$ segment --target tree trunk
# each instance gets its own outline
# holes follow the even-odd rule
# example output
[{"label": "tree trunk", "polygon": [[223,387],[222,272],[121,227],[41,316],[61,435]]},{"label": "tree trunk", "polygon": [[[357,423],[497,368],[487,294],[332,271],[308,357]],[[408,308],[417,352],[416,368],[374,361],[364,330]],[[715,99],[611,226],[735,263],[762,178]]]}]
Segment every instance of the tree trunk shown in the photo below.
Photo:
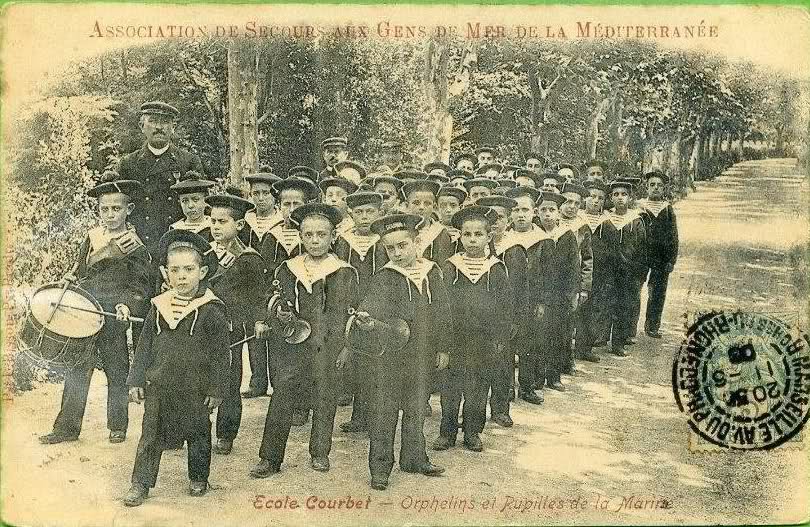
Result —
[{"label": "tree trunk", "polygon": [[686,184],[687,184],[689,188],[695,189],[694,182],[697,178],[702,164],[703,157],[702,157],[704,142],[703,132],[699,131],[695,138],[691,153],[689,159]]},{"label": "tree trunk", "polygon": [[587,157],[590,159],[595,159],[597,153],[599,137],[599,124],[608,108],[611,106],[612,100],[611,98],[606,97],[598,103],[591,117],[591,122],[587,134],[587,146],[588,144]]},{"label": "tree trunk", "polygon": [[448,39],[433,38],[428,41],[425,58],[423,74],[423,87],[431,108],[432,113],[429,117],[432,121],[423,161],[428,162],[439,160],[443,162],[449,162],[449,144],[452,137],[453,120],[448,110],[448,74],[450,50],[450,45]]},{"label": "tree trunk", "polygon": [[745,131],[741,131],[739,134],[739,138],[737,146],[737,150],[739,157],[740,161],[744,160],[744,149]]},{"label": "tree trunk", "polygon": [[256,44],[248,41],[233,41],[229,43],[227,59],[228,71],[228,98],[229,120],[230,162],[229,179],[232,184],[242,186],[245,175],[258,169],[258,141],[257,110],[258,74]]}]

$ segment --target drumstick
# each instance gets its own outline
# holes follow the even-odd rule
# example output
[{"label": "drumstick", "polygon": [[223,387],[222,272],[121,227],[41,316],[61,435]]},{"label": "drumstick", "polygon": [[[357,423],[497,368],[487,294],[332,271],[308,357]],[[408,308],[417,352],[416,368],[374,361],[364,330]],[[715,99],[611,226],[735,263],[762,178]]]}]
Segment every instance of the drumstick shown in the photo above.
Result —
[{"label": "drumstick", "polygon": [[254,334],[230,345],[230,348],[234,348],[254,339],[258,337]]},{"label": "drumstick", "polygon": [[[57,307],[67,308],[79,311],[84,312],[103,315],[113,317],[118,317],[117,313],[115,313],[99,310],[84,308],[79,306],[75,306],[66,304],[58,304],[53,302],[50,304]],[[128,321],[136,323],[143,323],[145,319],[137,317],[129,317]]]},{"label": "drumstick", "polygon": [[[61,289],[60,295],[58,299],[55,303],[52,303],[53,307],[45,323],[46,326],[51,322],[68,289],[70,285],[70,281],[66,281]],[[72,275],[78,270],[79,263],[77,262],[70,271],[69,274]]]}]

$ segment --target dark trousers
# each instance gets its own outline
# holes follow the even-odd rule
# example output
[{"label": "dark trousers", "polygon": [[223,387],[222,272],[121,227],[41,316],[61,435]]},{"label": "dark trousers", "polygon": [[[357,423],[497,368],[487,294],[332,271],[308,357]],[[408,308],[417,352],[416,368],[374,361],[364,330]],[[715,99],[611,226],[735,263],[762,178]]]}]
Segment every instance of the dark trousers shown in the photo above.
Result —
[{"label": "dark trousers", "polygon": [[513,348],[519,359],[518,366],[518,383],[520,391],[532,391],[532,385],[537,379],[537,371],[539,367],[539,349],[535,339],[535,331],[529,326],[536,323],[534,316],[532,314],[530,319],[526,321],[526,325],[519,330],[518,336],[512,340]]},{"label": "dark trousers", "polygon": [[455,438],[459,427],[459,414],[463,396],[462,427],[465,435],[482,433],[485,424],[487,397],[493,373],[489,368],[492,362],[487,355],[494,355],[494,344],[484,342],[465,342],[460,345],[458,353],[451,356],[446,385],[442,390],[440,399],[442,410],[440,428],[440,435]]},{"label": "dark trousers", "polygon": [[499,345],[495,349],[492,361],[491,371],[492,373],[489,384],[491,388],[490,407],[491,415],[495,416],[500,414],[509,415],[510,409],[510,398],[513,388],[515,372],[514,352],[513,341],[509,341],[506,345]]},{"label": "dark trousers", "polygon": [[374,382],[370,410],[369,433],[370,437],[369,454],[369,468],[372,476],[389,476],[394,464],[394,441],[399,418],[399,409],[402,408],[401,441],[399,464],[401,468],[414,470],[429,461],[426,451],[424,431],[424,408],[429,396],[432,369],[430,360],[423,357],[412,357],[405,359],[404,353],[396,357],[385,356],[371,359]]},{"label": "dark trousers", "polygon": [[[285,457],[286,446],[292,424],[293,411],[301,407],[297,404],[307,390],[313,389],[312,405],[314,410],[309,447],[311,457],[328,457],[331,450],[333,432],[339,389],[339,375],[335,363],[339,351],[330,351],[323,349],[295,348],[291,346],[282,346],[271,357],[274,374],[273,380],[274,392],[268,407],[259,455],[263,459],[268,460],[274,467],[280,467]],[[312,386],[307,377],[311,371]]]},{"label": "dark trousers", "polygon": [[[165,445],[160,436],[160,400],[156,392],[147,387],[141,437],[137,448],[135,461],[131,479],[132,483],[139,483],[149,488],[155,487],[161,458]],[[188,476],[191,481],[208,481],[210,470],[212,436],[210,421],[201,419],[199,425],[194,427],[186,438],[188,446]]]},{"label": "dark trousers", "polygon": [[92,348],[86,361],[66,371],[60,409],[53,426],[53,432],[64,435],[80,435],[90,384],[96,363],[96,350],[97,348],[107,380],[107,426],[109,430],[126,431],[128,426],[128,389],[126,382],[129,370],[129,356],[126,339],[126,329],[128,324],[118,321],[108,319],[97,338],[88,345]]},{"label": "dark trousers", "polygon": [[644,275],[624,270],[616,272],[616,299],[613,320],[612,341],[613,345],[624,345],[628,339],[635,335],[640,312],[640,296]]},{"label": "dark trousers", "polygon": [[574,356],[580,358],[590,353],[594,346],[595,336],[593,316],[594,310],[594,303],[593,298],[589,296],[587,300],[579,305],[575,315],[575,323],[576,329],[575,333]]},{"label": "dark trousers", "polygon": [[645,331],[658,331],[660,328],[662,315],[666,298],[669,277],[670,273],[663,269],[659,269],[651,268],[649,273],[648,282],[648,299],[645,320]]},{"label": "dark trousers", "polygon": [[[224,395],[222,404],[218,407],[216,422],[216,435],[218,439],[233,441],[236,437],[240,428],[242,413],[242,400],[240,390],[243,372],[242,351],[242,345],[230,349],[230,362],[228,387]],[[230,344],[234,343],[245,338],[245,330],[243,326],[239,326],[230,333]]]},{"label": "dark trousers", "polygon": [[255,339],[248,342],[248,352],[251,375],[249,382],[249,387],[250,391],[261,394],[267,393],[272,375],[270,370],[269,353],[270,355],[269,347],[274,343],[268,339],[259,340]]},{"label": "dark trousers", "polygon": [[354,354],[352,360],[350,375],[350,387],[353,398],[353,405],[351,417],[351,421],[363,424],[367,424],[368,420],[369,404],[369,398],[372,386],[370,363],[370,358],[366,356],[358,354]]},{"label": "dark trousers", "polygon": [[537,337],[536,342],[540,344],[539,365],[537,381],[541,385],[545,383],[550,384],[560,381],[560,376],[566,365],[567,359],[570,353],[571,332],[573,315],[564,305],[546,305],[544,315],[537,328]]}]

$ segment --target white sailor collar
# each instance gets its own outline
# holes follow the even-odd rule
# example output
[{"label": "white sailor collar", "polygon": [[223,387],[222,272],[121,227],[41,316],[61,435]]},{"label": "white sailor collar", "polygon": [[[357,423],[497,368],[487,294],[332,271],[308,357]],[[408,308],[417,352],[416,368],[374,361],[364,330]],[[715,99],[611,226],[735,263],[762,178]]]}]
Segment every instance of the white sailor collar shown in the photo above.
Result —
[{"label": "white sailor collar", "polygon": [[444,225],[437,221],[433,221],[429,226],[419,231],[417,235],[417,245],[419,254],[423,253],[436,239],[445,228]]},{"label": "white sailor collar", "polygon": [[504,236],[504,240],[509,240],[509,247],[519,244],[527,250],[529,249],[542,239],[543,235],[543,231],[537,225],[533,224],[531,230],[522,232],[517,231],[513,229],[507,230]]},{"label": "white sailor collar", "polygon": [[336,255],[329,253],[325,259],[317,263],[311,262],[309,266],[305,264],[308,255],[304,254],[299,255],[286,261],[287,266],[298,282],[302,284],[309,294],[312,294],[314,284],[342,268],[354,268],[336,256]]},{"label": "white sailor collar", "polygon": [[258,222],[258,217],[255,211],[250,211],[245,214],[245,221],[253,231],[263,236],[267,232],[268,232],[283,221],[283,216],[277,212],[275,212],[268,217],[267,228],[263,229],[260,228]]},{"label": "white sailor collar", "polygon": [[173,223],[171,226],[172,229],[187,230],[195,233],[199,233],[205,229],[211,227],[210,216],[203,216],[203,221],[200,223],[190,223],[184,218]]},{"label": "white sailor collar", "polygon": [[169,327],[170,329],[175,330],[181,321],[207,303],[220,300],[210,289],[206,289],[204,294],[191,300],[188,305],[184,307],[178,319],[174,319],[171,302],[177,293],[173,290],[169,290],[154,297],[151,301],[160,316]]},{"label": "white sailor collar", "polygon": [[538,226],[538,230],[540,231],[539,237],[539,241],[549,239],[555,242],[555,244],[558,242],[559,238],[569,232],[573,232],[571,228],[558,225],[551,231],[546,231]]},{"label": "white sailor collar", "polygon": [[604,212],[599,214],[591,214],[586,212],[582,214],[585,222],[590,228],[593,233],[601,226],[603,222],[607,220],[607,217]]},{"label": "white sailor collar", "polygon": [[[353,228],[341,234],[341,236],[358,256],[360,261],[364,261],[369,252],[379,240],[380,238],[379,234],[372,233],[367,236],[362,236],[356,233],[355,229]],[[364,247],[363,243],[368,243],[368,245]]]},{"label": "white sailor collar", "polygon": [[560,219],[560,227],[570,230],[576,233],[580,228],[587,224],[587,220],[580,214],[577,214],[574,218],[570,219]]},{"label": "white sailor collar", "polygon": [[489,255],[486,259],[480,259],[482,263],[482,268],[479,275],[477,275],[469,268],[467,260],[463,257],[465,253],[456,253],[449,258],[447,260],[455,266],[457,270],[463,274],[474,284],[475,284],[484,276],[489,273],[493,266],[496,265],[502,261],[493,255]]},{"label": "white sailor collar", "polygon": [[[291,255],[295,248],[301,244],[299,232],[295,229],[284,229],[284,223],[282,222],[272,227],[268,232],[274,236],[278,243],[282,245],[288,255]],[[283,233],[284,230],[295,230],[295,236],[288,239]]]},{"label": "white sailor collar", "polygon": [[607,213],[607,219],[615,226],[617,230],[622,230],[626,226],[631,223],[635,220],[640,218],[638,212],[634,209],[629,209],[624,215],[620,215],[616,214],[613,209]]},{"label": "white sailor collar", "polygon": [[656,217],[665,209],[670,206],[669,202],[665,200],[657,201],[653,201],[645,198],[637,201],[638,206],[642,209]]},{"label": "white sailor collar", "polygon": [[409,270],[396,265],[391,261],[387,262],[382,268],[388,268],[401,274],[411,283],[415,285],[420,293],[421,295],[423,292],[423,287],[426,282],[429,282],[428,275],[432,268],[438,264],[430,260],[422,258],[418,258],[414,265],[413,271],[416,276],[413,278]]}]

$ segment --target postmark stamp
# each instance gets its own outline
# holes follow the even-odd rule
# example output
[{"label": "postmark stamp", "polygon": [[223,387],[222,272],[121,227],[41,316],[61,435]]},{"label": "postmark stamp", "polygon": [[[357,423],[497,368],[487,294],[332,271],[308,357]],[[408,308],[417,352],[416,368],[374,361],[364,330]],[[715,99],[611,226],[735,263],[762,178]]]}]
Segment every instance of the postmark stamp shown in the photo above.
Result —
[{"label": "postmark stamp", "polygon": [[674,361],[672,375],[673,390],[679,409],[687,414],[690,428],[703,439],[717,446],[738,450],[765,450],[780,446],[798,434],[810,416],[810,341],[805,333],[772,316],[756,313],[716,311],[700,315],[688,329],[686,337]]}]

